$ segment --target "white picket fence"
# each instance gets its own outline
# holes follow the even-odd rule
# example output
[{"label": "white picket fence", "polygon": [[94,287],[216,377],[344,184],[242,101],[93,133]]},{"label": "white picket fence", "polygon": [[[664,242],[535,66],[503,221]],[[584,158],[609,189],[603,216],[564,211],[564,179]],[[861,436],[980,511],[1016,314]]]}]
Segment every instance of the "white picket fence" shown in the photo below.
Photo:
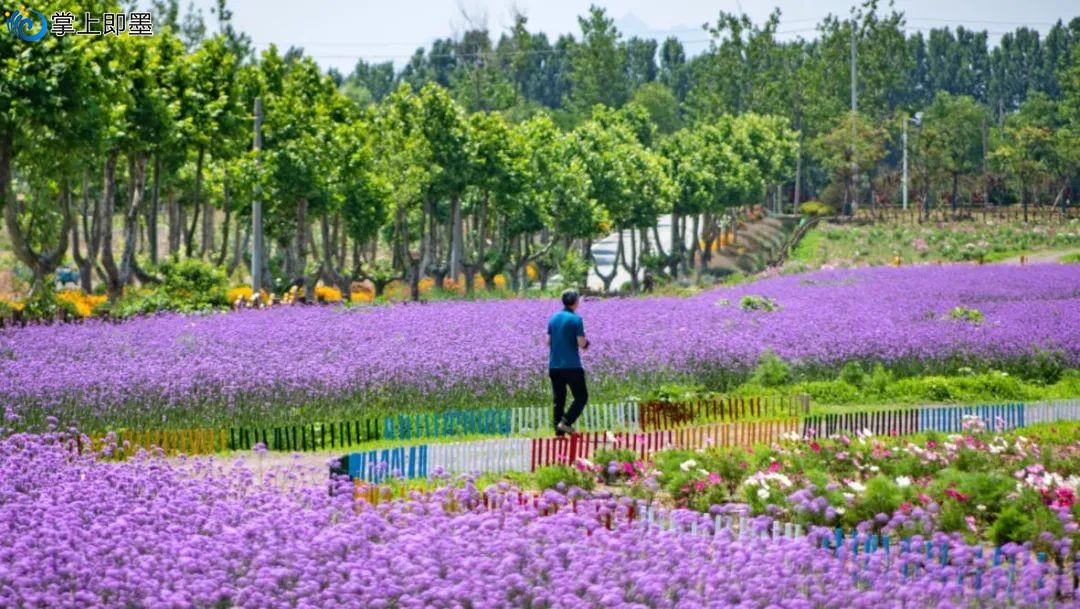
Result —
[{"label": "white picket fence", "polygon": [[[574,426],[581,431],[617,431],[638,429],[640,408],[636,402],[624,402],[626,403],[588,404]],[[511,435],[528,434],[540,432],[547,433],[553,432],[554,406],[540,407],[540,406],[513,408],[511,416]]]},{"label": "white picket fence", "polygon": [[1050,423],[1060,421],[1073,421],[1080,420],[1080,397],[1070,399],[1031,402],[1024,405],[1024,426],[1040,423]]},{"label": "white picket fence", "polygon": [[498,473],[512,471],[527,472],[530,468],[530,440],[526,438],[508,438],[455,443],[440,443],[428,445],[428,473],[439,467],[448,472],[461,472]]}]

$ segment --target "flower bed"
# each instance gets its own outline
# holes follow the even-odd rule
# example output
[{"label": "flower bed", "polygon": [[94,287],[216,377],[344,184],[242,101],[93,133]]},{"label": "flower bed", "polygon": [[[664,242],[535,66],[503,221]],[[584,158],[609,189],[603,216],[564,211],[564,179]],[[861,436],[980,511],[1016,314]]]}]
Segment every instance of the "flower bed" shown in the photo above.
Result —
[{"label": "flower bed", "polygon": [[[0,330],[0,400],[13,405],[25,425],[40,424],[49,413],[87,429],[129,426],[190,426],[271,425],[351,418],[407,410],[486,407],[547,402],[543,327],[557,305],[544,299],[402,305],[345,310],[337,307],[293,307],[200,316],[163,314],[118,324],[92,320],[78,326],[47,326]],[[1052,351],[1052,367],[1079,365],[1080,298],[1076,293],[1080,268],[1066,264],[1025,267],[876,268],[776,278],[736,288],[710,291],[691,298],[618,299],[584,303],[582,310],[593,346],[584,359],[596,397],[622,399],[666,379],[694,379],[715,385],[745,379],[763,351],[769,348],[806,376],[837,369],[849,360],[881,361],[904,373],[991,365],[1026,373],[1047,369],[1045,350]],[[751,293],[778,303],[773,312],[743,310],[737,303]],[[950,318],[949,311],[961,306],[979,310],[982,323]]]},{"label": "flower bed", "polygon": [[365,607],[684,607],[729,606],[746,608],[868,606],[889,602],[904,607],[981,606],[1067,606],[1074,600],[1072,575],[1026,557],[1021,548],[1008,548],[1016,564],[976,560],[974,549],[953,538],[939,538],[930,556],[919,547],[866,554],[821,549],[820,536],[768,538],[769,523],[762,521],[751,535],[714,530],[714,518],[685,511],[662,512],[656,521],[630,515],[637,504],[630,500],[580,499],[549,492],[528,502],[507,486],[481,493],[470,484],[374,506],[354,499],[349,482],[328,494],[325,482],[308,483],[294,470],[253,471],[201,459],[175,464],[152,458],[113,464],[71,454],[69,437],[50,434],[42,436],[10,436],[0,441],[0,605],[66,607],[104,606],[275,607],[318,606]]},{"label": "flower bed", "polygon": [[808,527],[823,526],[906,538],[944,533],[960,535],[971,542],[1028,543],[1054,557],[1068,552],[1070,542],[1080,548],[1080,502],[1080,423],[1053,423],[1007,433],[989,431],[982,420],[974,416],[966,420],[963,434],[930,433],[911,439],[880,437],[867,433],[819,438],[788,439],[750,452],[739,450],[670,451],[657,454],[654,480],[671,492],[676,504],[704,511],[729,502],[745,503],[753,515],[763,515]]}]

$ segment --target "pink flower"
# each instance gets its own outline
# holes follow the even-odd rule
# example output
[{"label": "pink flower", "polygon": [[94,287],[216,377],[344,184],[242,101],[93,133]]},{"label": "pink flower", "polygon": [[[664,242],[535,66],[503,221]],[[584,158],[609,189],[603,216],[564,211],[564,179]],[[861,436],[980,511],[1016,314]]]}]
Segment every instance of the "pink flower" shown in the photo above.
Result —
[{"label": "pink flower", "polygon": [[821,445],[816,441],[812,441],[810,445],[811,448],[814,453],[820,453],[821,449]]},{"label": "pink flower", "polygon": [[722,482],[721,478],[718,474],[714,473],[710,473],[708,477],[709,483],[714,484],[718,484]]},{"label": "pink flower", "polygon": [[778,471],[780,469],[781,465],[778,461],[773,461],[768,468],[768,473],[774,473]]}]

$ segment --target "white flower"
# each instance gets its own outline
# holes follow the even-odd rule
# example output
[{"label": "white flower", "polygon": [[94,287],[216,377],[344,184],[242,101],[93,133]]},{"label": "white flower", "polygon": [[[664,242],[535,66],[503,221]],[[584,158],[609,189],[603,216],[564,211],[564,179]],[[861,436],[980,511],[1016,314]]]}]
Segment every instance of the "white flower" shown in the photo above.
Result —
[{"label": "white flower", "polygon": [[841,507],[836,507],[834,511],[839,515],[843,515],[846,511],[845,507],[839,506]]},{"label": "white flower", "polygon": [[872,472],[879,472],[880,468],[875,465],[871,465],[867,468]]},{"label": "white flower", "polygon": [[866,490],[864,485],[860,483],[855,481],[850,481],[852,482],[848,482],[848,487],[857,493],[861,493]]},{"label": "white flower", "polygon": [[854,500],[854,494],[845,492],[841,495],[845,498],[844,499],[850,502]]},{"label": "white flower", "polygon": [[702,475],[707,477],[709,476],[709,472],[707,470],[703,469],[699,469],[698,472]]},{"label": "white flower", "polygon": [[760,499],[765,500],[769,499],[770,491],[766,488],[762,488],[757,491],[757,495]]},{"label": "white flower", "polygon": [[912,479],[907,476],[898,476],[895,480],[897,486],[901,488],[909,487],[912,483]]},{"label": "white flower", "polygon": [[976,506],[976,508],[979,512],[983,512],[987,509],[985,505],[981,504],[980,504]]},{"label": "white flower", "polygon": [[685,472],[689,472],[693,468],[697,466],[696,460],[690,459],[680,464],[680,469]]}]

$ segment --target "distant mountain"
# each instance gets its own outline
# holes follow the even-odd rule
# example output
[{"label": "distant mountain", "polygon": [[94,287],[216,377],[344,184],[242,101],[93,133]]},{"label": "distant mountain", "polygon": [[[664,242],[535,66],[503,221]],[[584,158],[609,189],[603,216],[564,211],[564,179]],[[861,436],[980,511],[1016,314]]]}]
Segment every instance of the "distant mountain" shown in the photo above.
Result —
[{"label": "distant mountain", "polygon": [[701,24],[690,26],[681,25],[667,29],[662,29],[651,26],[632,13],[628,13],[614,21],[615,25],[622,34],[623,41],[635,36],[642,38],[653,38],[661,45],[664,39],[672,36],[682,41],[688,57],[702,52],[708,49],[709,43],[709,34],[701,28]]}]

